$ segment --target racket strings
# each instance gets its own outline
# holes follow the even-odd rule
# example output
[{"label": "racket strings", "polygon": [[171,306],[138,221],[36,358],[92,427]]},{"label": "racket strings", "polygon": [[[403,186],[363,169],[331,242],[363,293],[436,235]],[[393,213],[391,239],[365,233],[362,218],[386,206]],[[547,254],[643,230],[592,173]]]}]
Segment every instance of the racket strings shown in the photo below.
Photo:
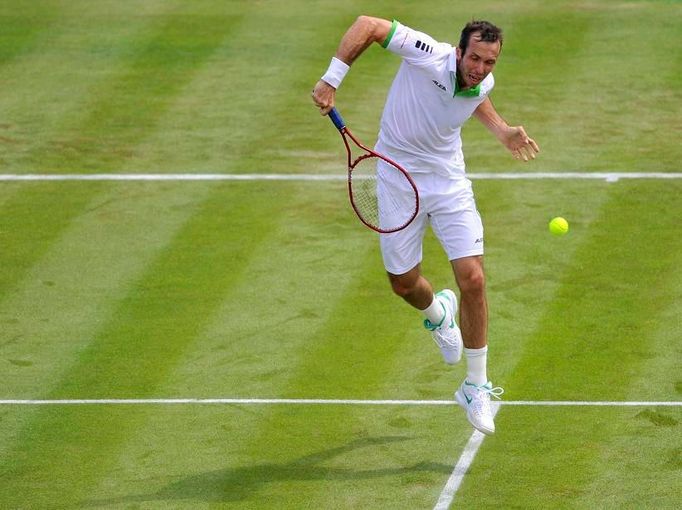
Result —
[{"label": "racket strings", "polygon": [[[411,221],[417,210],[416,192],[408,178],[401,170],[376,157],[367,157],[356,162],[350,175],[351,200],[357,213],[364,222],[373,228],[383,231],[396,231]],[[381,167],[381,183],[377,177],[377,166],[379,162]]]},{"label": "racket strings", "polygon": [[377,190],[376,161],[367,161],[375,158],[368,158],[355,167],[351,175],[351,187],[353,204],[358,214],[365,222],[377,227],[379,226],[379,208]]}]

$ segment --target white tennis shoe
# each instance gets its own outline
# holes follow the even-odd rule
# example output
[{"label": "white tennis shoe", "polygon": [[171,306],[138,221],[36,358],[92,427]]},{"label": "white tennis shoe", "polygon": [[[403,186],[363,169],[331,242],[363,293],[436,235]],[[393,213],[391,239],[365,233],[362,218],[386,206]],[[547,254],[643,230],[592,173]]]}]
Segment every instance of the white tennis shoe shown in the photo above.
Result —
[{"label": "white tennis shoe", "polygon": [[474,428],[487,435],[491,435],[495,433],[495,428],[490,398],[491,395],[498,399],[505,391],[500,387],[493,387],[490,381],[484,385],[478,386],[465,380],[455,393],[455,399],[459,405],[465,409],[467,414],[467,418]]},{"label": "white tennis shoe", "polygon": [[433,339],[438,346],[446,363],[451,364],[455,364],[459,362],[462,356],[463,348],[463,344],[461,332],[455,321],[455,317],[457,312],[457,299],[453,291],[449,289],[445,289],[436,294],[436,299],[439,301],[445,312],[443,320],[438,324],[433,324],[428,319],[424,320],[424,327],[431,331]]}]

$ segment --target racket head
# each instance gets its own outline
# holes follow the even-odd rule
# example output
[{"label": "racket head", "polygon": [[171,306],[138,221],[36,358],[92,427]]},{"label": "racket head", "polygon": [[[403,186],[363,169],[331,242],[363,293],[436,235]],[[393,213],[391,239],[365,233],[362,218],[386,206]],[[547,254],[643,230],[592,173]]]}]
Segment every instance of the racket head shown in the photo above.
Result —
[{"label": "racket head", "polygon": [[[406,170],[394,161],[368,148],[359,141],[346,126],[345,122],[336,108],[332,108],[328,116],[341,135],[347,152],[348,160],[348,188],[351,205],[361,222],[374,231],[385,234],[400,231],[409,225],[417,215],[419,208],[419,197],[416,185]],[[354,159],[352,146],[359,149],[363,152]]]},{"label": "racket head", "polygon": [[400,231],[409,225],[417,215],[419,208],[419,197],[416,185],[407,171],[389,158],[363,147],[366,151],[349,164],[348,175],[348,188],[351,205],[361,222],[374,231],[384,234]]}]

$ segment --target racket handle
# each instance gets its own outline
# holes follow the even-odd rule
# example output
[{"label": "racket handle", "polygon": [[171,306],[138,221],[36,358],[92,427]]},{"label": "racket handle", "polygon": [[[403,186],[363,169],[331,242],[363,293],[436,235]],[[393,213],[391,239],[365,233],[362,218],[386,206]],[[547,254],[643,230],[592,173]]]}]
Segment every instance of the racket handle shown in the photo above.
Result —
[{"label": "racket handle", "polygon": [[328,115],[331,120],[337,129],[340,131],[344,128],[345,128],[345,123],[341,116],[335,107],[333,108],[332,108]]}]

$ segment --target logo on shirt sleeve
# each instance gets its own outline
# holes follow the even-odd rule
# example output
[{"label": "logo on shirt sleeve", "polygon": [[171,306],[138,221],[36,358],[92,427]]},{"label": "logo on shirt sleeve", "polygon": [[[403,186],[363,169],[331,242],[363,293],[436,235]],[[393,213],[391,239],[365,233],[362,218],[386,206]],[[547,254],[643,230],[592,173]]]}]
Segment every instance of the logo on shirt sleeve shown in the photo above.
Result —
[{"label": "logo on shirt sleeve", "polygon": [[434,47],[423,42],[418,40],[415,44],[415,47],[427,53],[432,53]]}]

